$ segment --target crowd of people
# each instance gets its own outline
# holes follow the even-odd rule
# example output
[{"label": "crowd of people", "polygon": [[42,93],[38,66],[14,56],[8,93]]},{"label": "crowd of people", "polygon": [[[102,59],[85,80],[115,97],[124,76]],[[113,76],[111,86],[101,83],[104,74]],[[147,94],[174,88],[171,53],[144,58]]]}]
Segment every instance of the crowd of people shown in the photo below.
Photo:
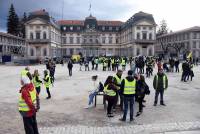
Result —
[{"label": "crowd of people", "polygon": [[[158,101],[158,97],[160,94],[160,105],[165,106],[164,97],[164,93],[168,86],[168,79],[166,73],[171,72],[180,72],[179,67],[180,61],[177,59],[171,58],[167,61],[159,58],[139,56],[134,58],[132,57],[94,57],[90,61],[86,58],[81,58],[80,63],[80,71],[82,71],[82,65],[86,66],[85,67],[85,71],[96,70],[102,65],[102,71],[112,71],[117,73],[112,76],[108,76],[104,83],[100,82],[94,90],[90,93],[88,107],[86,108],[92,107],[94,98],[99,92],[103,92],[105,97],[104,97],[107,102],[107,117],[113,117],[116,110],[118,106],[123,113],[123,117],[118,120],[122,121],[126,121],[127,119],[128,108],[130,108],[130,121],[134,121],[134,105],[137,101],[139,107],[136,116],[140,116],[143,112],[143,108],[145,107],[144,102],[145,95],[149,95],[150,93],[149,85],[145,81],[145,77],[148,78],[153,76],[153,72],[156,65],[158,69],[154,76],[152,85],[155,90],[154,106],[157,106]],[[47,94],[46,100],[51,98],[50,88],[53,84],[55,80],[55,75],[56,65],[53,60],[49,60],[46,64],[46,70],[44,70],[43,78],[42,80],[38,70],[34,70],[33,74],[30,73],[30,68],[28,67],[21,71],[21,83],[22,87],[20,90],[19,111],[23,118],[24,125],[25,131],[28,134],[33,133],[38,134],[38,131],[36,117],[36,113],[40,108],[40,101],[39,97],[41,89],[41,85],[44,84]],[[190,76],[191,82],[194,75],[193,66],[198,64],[193,64],[192,60],[188,59],[182,63],[182,76],[181,81],[187,82]],[[67,65],[69,72],[69,76],[72,76],[73,61],[68,60]],[[127,68],[128,63],[130,66],[130,70],[126,71],[128,72],[126,77],[122,78],[123,73]],[[98,76],[93,76],[93,81],[97,80]],[[90,62],[92,66],[90,70]]]}]

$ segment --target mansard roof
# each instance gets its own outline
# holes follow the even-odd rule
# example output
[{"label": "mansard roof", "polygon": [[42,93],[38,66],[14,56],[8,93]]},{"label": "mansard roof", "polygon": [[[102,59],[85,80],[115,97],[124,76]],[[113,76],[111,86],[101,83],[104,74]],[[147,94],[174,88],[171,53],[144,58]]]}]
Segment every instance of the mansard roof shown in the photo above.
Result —
[{"label": "mansard roof", "polygon": [[84,21],[82,20],[60,20],[56,22],[60,25],[79,25],[83,26],[84,25]]},{"label": "mansard roof", "polygon": [[29,20],[36,18],[41,18],[47,21],[51,20],[50,19],[49,13],[44,10],[46,9],[40,9],[42,10],[38,10],[31,12],[30,13],[28,17],[28,21]]}]

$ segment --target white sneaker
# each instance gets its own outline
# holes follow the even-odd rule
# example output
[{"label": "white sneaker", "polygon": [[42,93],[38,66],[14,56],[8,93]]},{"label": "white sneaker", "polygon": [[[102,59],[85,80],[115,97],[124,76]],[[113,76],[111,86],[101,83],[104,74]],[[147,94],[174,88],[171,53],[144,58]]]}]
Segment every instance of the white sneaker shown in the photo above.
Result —
[{"label": "white sneaker", "polygon": [[93,107],[93,105],[87,105],[89,106],[85,107],[85,109],[89,109]]}]

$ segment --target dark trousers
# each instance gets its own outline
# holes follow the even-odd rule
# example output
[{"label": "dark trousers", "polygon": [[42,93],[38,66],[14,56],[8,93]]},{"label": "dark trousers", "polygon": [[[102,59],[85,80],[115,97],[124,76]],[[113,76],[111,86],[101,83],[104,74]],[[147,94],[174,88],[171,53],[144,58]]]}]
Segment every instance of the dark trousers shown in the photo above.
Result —
[{"label": "dark trousers", "polygon": [[47,90],[48,97],[51,97],[51,94],[49,90],[49,87],[46,87],[46,92]]},{"label": "dark trousers", "polygon": [[142,105],[144,98],[144,96],[139,96],[141,97],[138,97],[139,108],[139,112],[142,112],[143,110],[143,103]]},{"label": "dark trousers", "polygon": [[162,90],[156,90],[155,95],[155,99],[154,103],[157,104],[158,100],[158,97],[160,93],[160,103],[163,103],[164,99],[163,101],[164,89],[160,89]]},{"label": "dark trousers", "polygon": [[115,71],[115,64],[112,64],[112,71]]},{"label": "dark trousers", "polygon": [[179,72],[179,67],[174,67],[176,68],[176,72]]},{"label": "dark trousers", "polygon": [[39,134],[37,125],[36,114],[30,117],[23,117],[23,120],[25,132],[27,134]]},{"label": "dark trousers", "polygon": [[72,69],[68,69],[69,71],[69,76],[72,76]]},{"label": "dark trousers", "polygon": [[37,94],[39,95],[40,93],[41,87],[36,87]]},{"label": "dark trousers", "polygon": [[124,110],[123,119],[126,120],[126,118],[128,110],[128,103],[130,107],[130,119],[133,119],[133,115],[134,111],[133,107],[134,103],[134,96],[132,97],[128,97],[124,96]]},{"label": "dark trousers", "polygon": [[107,96],[106,94],[105,99],[108,101],[107,114],[111,114],[112,113],[112,109],[116,101],[116,96]]}]

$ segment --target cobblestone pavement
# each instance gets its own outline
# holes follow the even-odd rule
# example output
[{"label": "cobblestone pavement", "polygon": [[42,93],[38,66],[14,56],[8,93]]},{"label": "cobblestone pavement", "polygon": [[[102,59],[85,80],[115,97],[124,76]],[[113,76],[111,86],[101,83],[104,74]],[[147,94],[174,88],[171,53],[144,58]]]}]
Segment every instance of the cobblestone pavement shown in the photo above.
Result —
[{"label": "cobblestone pavement", "polygon": [[[182,122],[172,123],[160,124],[156,124],[138,125],[133,123],[132,126],[130,123],[128,126],[112,127],[114,126],[104,127],[90,127],[78,125],[76,126],[71,126],[71,125],[59,127],[48,127],[40,128],[40,130],[41,134],[132,134],[136,133],[147,134],[151,133],[160,134],[179,134],[179,133],[183,134],[187,132],[187,134],[200,134],[200,122],[196,121],[198,122]],[[197,130],[195,131],[187,131],[189,130]],[[169,132],[171,131],[177,131],[175,132]]]}]

